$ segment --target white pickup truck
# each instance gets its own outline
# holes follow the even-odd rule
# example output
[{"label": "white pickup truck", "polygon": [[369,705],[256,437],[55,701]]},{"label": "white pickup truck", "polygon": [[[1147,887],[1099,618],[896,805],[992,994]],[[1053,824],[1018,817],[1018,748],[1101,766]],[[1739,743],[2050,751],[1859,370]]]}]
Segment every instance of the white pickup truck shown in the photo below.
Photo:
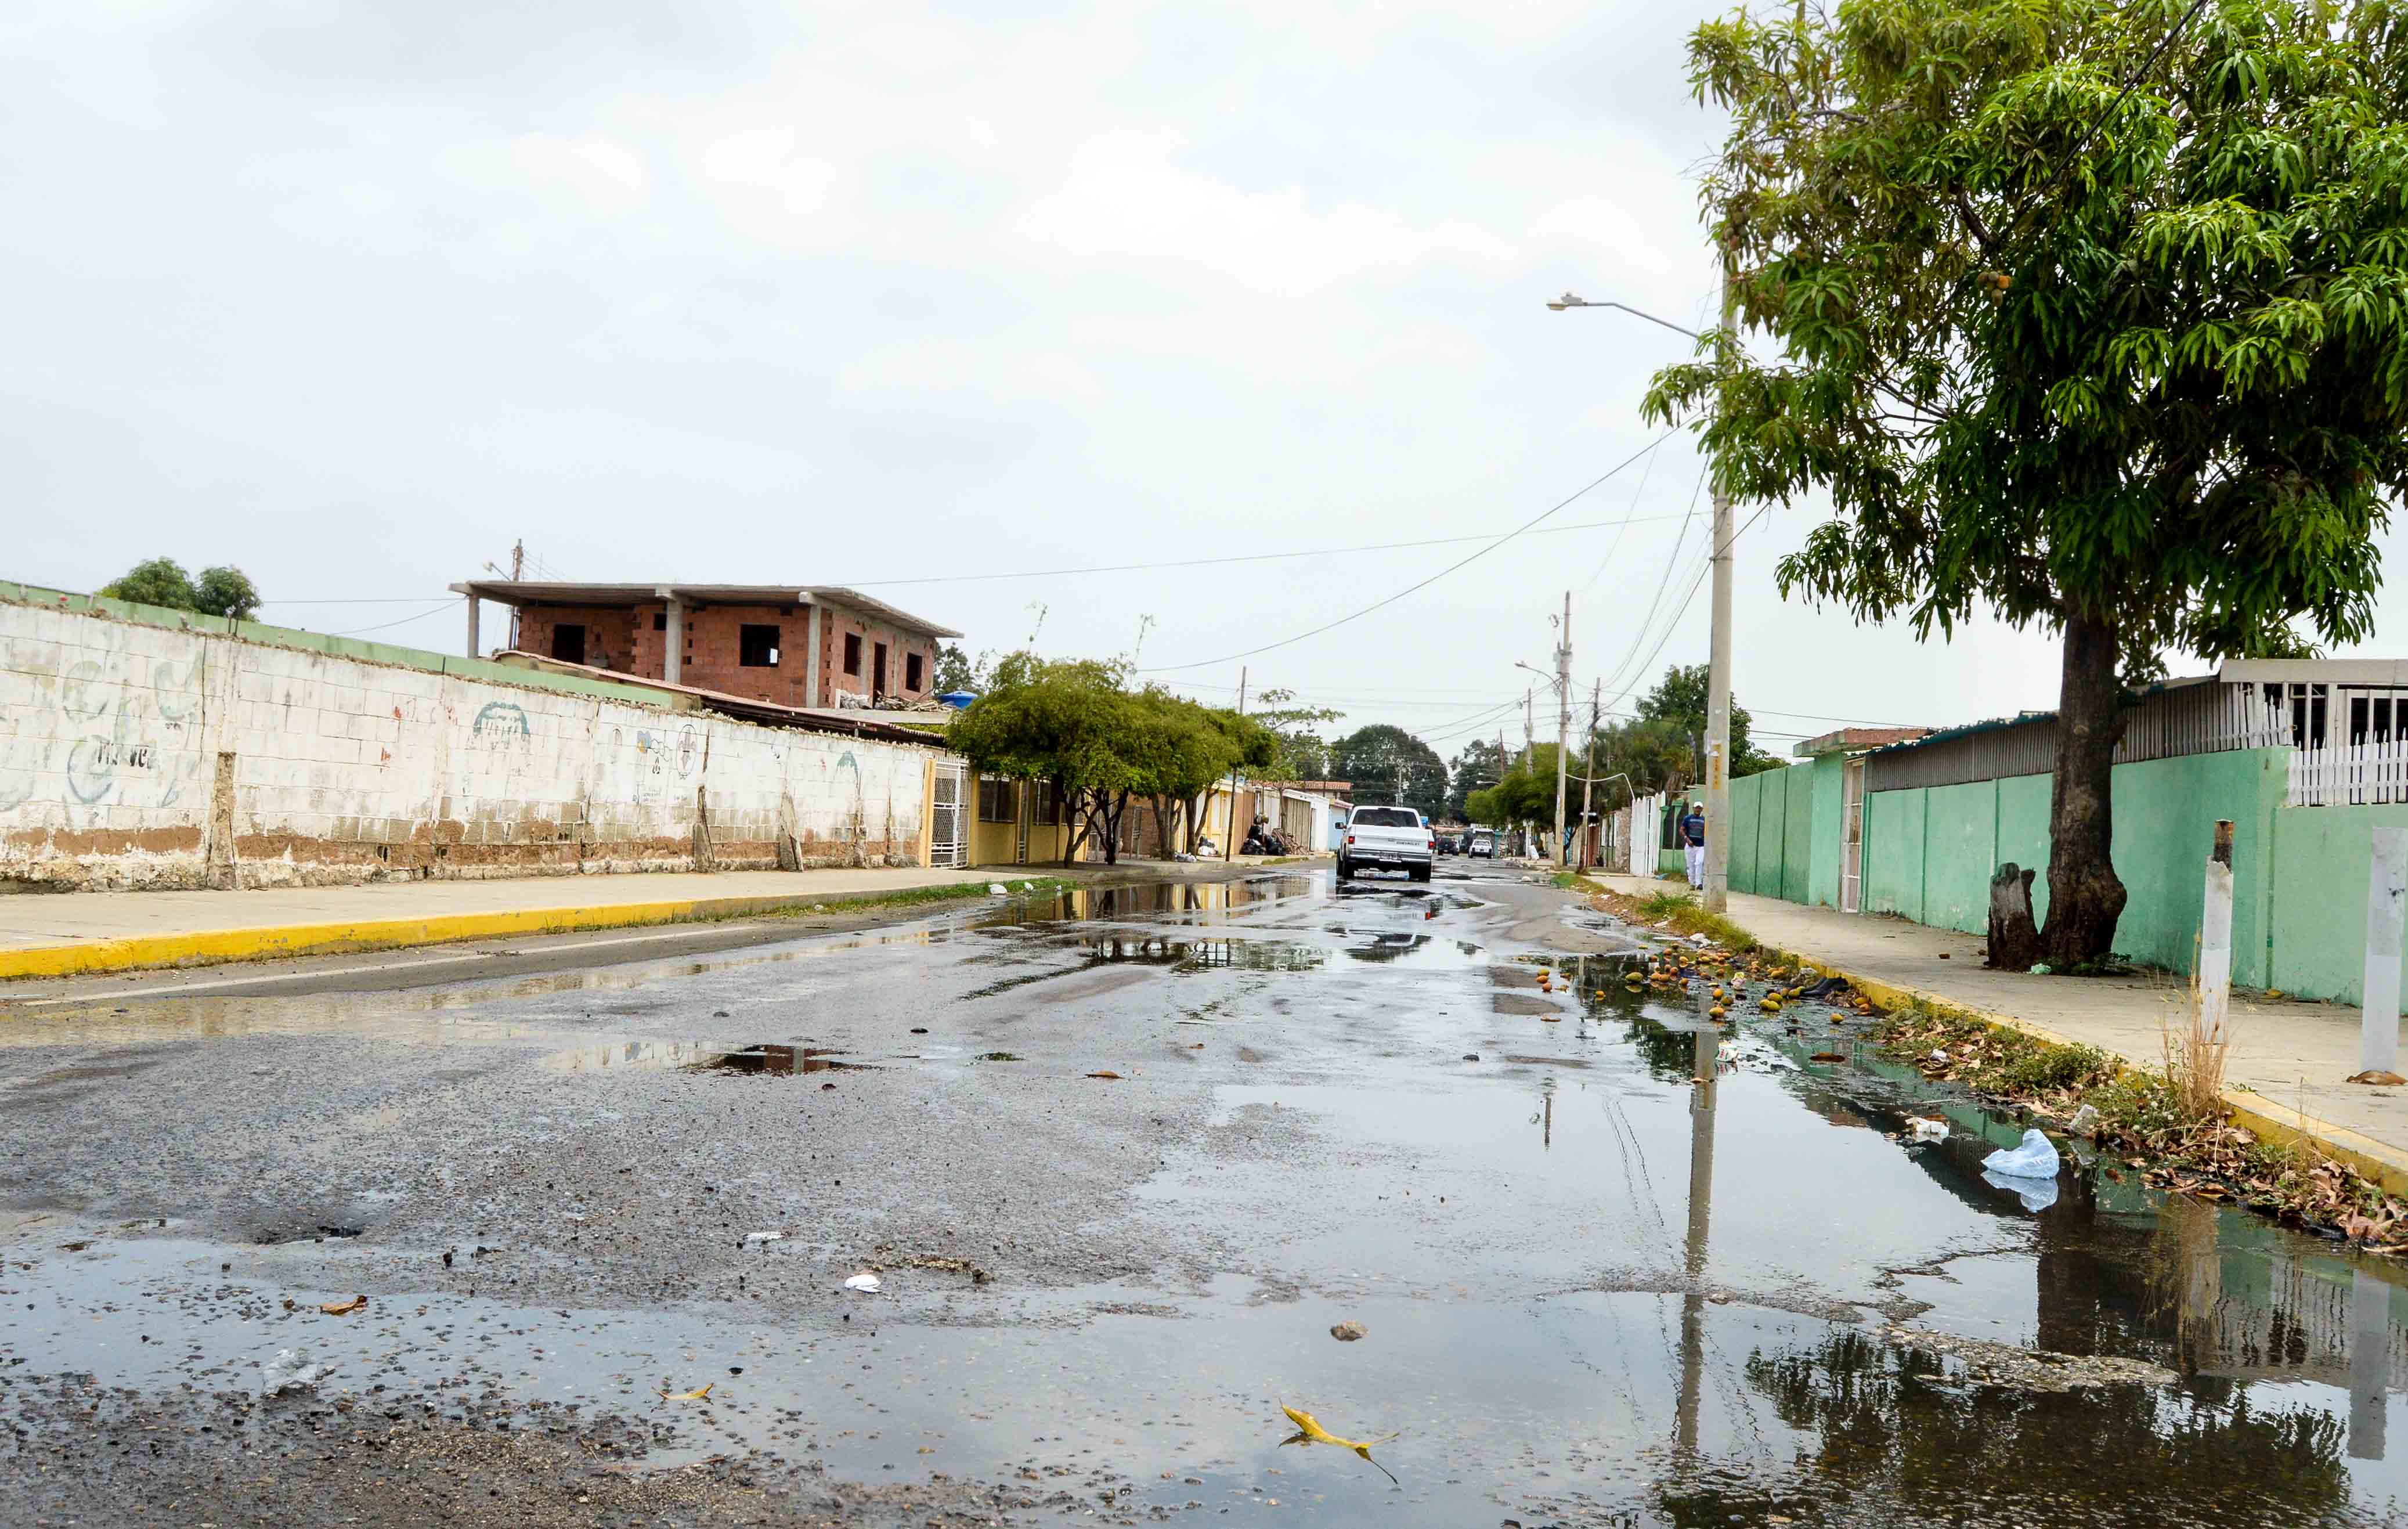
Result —
[{"label": "white pickup truck", "polygon": [[1404,870],[1413,881],[1430,881],[1436,855],[1436,839],[1414,810],[1400,806],[1358,806],[1348,820],[1337,858],[1337,878],[1341,881],[1350,879],[1359,869]]}]

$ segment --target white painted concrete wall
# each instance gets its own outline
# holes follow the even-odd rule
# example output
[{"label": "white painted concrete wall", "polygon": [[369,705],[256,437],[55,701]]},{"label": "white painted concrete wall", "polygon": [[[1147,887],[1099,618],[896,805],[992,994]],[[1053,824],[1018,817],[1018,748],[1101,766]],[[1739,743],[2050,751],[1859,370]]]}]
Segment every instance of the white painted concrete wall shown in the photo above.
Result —
[{"label": "white painted concrete wall", "polygon": [[[781,836],[799,863],[915,863],[932,748],[782,729],[585,695],[504,684],[36,605],[0,601],[0,884],[104,887],[226,885],[230,863],[241,886],[367,881],[400,875],[468,876],[693,868],[695,826],[707,819],[713,862],[723,869],[775,863]],[[218,796],[219,756],[232,755],[231,796]]]}]

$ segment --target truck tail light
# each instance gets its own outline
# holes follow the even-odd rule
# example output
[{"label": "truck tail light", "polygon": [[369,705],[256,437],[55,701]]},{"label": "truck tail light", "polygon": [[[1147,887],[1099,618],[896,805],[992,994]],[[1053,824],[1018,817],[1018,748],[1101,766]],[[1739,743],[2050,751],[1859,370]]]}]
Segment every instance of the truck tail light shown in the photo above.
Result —
[{"label": "truck tail light", "polygon": [[1346,837],[1344,842],[1349,846],[1354,845],[1355,841],[1355,837],[1350,833]]}]

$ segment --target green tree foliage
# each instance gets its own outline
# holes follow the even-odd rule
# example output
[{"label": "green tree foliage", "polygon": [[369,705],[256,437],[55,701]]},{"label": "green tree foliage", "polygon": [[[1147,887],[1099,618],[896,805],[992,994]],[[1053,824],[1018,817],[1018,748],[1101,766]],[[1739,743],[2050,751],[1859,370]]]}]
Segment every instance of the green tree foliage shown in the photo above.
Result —
[{"label": "green tree foliage", "polygon": [[1329,746],[1319,731],[1320,727],[1344,715],[1340,711],[1297,705],[1293,691],[1276,688],[1264,690],[1247,715],[1275,735],[1278,752],[1264,771],[1266,778],[1286,780],[1312,780],[1337,778],[1329,775]]},{"label": "green tree foliage", "polygon": [[261,602],[256,588],[240,570],[227,566],[210,567],[194,581],[174,559],[161,557],[145,561],[97,592],[104,597],[200,613],[248,620],[254,616]]},{"label": "green tree foliage", "polygon": [[2154,673],[2170,649],[2213,656],[2284,650],[2296,622],[2338,643],[2369,631],[2386,500],[2408,486],[2408,23],[2397,0],[2218,0],[2197,10],[2178,0],[1861,0],[1830,12],[1785,7],[1702,25],[1690,43],[1692,83],[1731,123],[1703,200],[1732,269],[1741,324],[1778,341],[1778,361],[1757,361],[1717,335],[1712,357],[1659,373],[1647,405],[1654,416],[1698,418],[1720,484],[1744,501],[1826,491],[1838,512],[1780,566],[1781,585],[1875,621],[1904,615],[1919,634],[1952,633],[1979,607],[2063,634],[2059,743],[2053,792],[2047,959],[2064,967],[2105,955],[2126,896],[2110,861],[2110,774],[2123,686]]},{"label": "green tree foliage", "polygon": [[1023,652],[1001,658],[984,693],[949,723],[946,741],[986,772],[1052,782],[1073,815],[1075,829],[1065,853],[1067,864],[1091,838],[1102,844],[1107,863],[1116,863],[1124,815],[1131,798],[1152,801],[1167,844],[1171,811],[1186,813],[1192,848],[1195,801],[1207,786],[1238,767],[1259,767],[1271,758],[1278,745],[1268,729],[1231,712],[1211,709],[1156,688],[1130,691],[1126,665],[1118,662],[1049,661]]},{"label": "green tree foliage", "polygon": [[[1640,721],[1658,725],[1670,733],[1692,741],[1693,751],[1701,750],[1709,715],[1710,666],[1699,664],[1670,668],[1658,685],[1636,703]],[[1751,735],[1752,718],[1734,695],[1731,705],[1730,727],[1731,774],[1737,778],[1781,766],[1783,760],[1756,750]],[[1688,778],[1697,778],[1698,771],[1693,765]]]},{"label": "green tree foliage", "polygon": [[942,694],[959,691],[979,692],[987,686],[987,671],[993,668],[992,654],[982,655],[975,664],[958,644],[945,643],[939,648],[933,673],[934,693]]},{"label": "green tree foliage", "polygon": [[1492,740],[1475,738],[1466,744],[1450,765],[1450,786],[1444,816],[1452,821],[1482,821],[1471,816],[1468,799],[1474,791],[1484,789],[1501,780],[1507,767],[1501,743]]},{"label": "green tree foliage", "polygon": [[1437,819],[1447,806],[1448,768],[1433,749],[1408,731],[1391,725],[1373,725],[1346,735],[1330,745],[1329,778],[1353,782],[1352,797],[1357,804],[1394,803],[1410,806]]}]

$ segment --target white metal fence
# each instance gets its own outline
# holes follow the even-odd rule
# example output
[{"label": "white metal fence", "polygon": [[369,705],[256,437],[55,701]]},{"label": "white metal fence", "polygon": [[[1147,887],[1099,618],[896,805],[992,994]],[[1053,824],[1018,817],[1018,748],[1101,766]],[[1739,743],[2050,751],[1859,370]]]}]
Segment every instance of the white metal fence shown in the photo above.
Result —
[{"label": "white metal fence", "polygon": [[2379,743],[2294,750],[2289,757],[2286,802],[2291,806],[2367,805],[2408,802],[2408,739],[2390,739]]}]

